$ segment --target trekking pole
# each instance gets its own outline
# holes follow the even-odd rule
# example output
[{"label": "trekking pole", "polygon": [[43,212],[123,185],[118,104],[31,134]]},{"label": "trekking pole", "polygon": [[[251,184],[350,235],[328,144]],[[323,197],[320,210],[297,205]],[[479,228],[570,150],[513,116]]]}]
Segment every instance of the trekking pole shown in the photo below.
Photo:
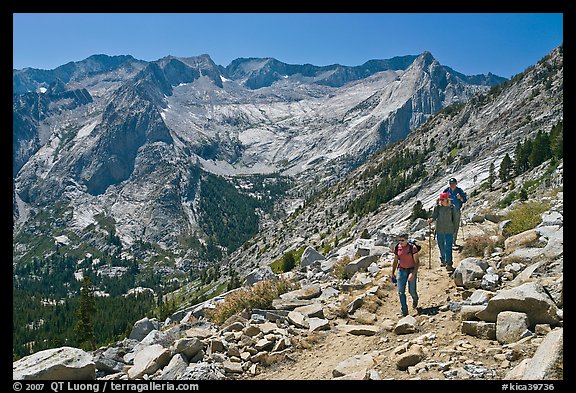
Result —
[{"label": "trekking pole", "polygon": [[466,242],[465,241],[465,234],[464,232],[463,219],[462,219],[464,207],[463,205],[460,211],[460,226],[462,234],[462,243]]},{"label": "trekking pole", "polygon": [[428,268],[431,269],[431,259],[432,241],[432,236],[431,225],[429,222],[428,226],[429,224],[429,264]]},{"label": "trekking pole", "polygon": [[462,217],[460,217],[460,226],[462,238],[462,243],[465,242],[465,237],[463,225]]}]

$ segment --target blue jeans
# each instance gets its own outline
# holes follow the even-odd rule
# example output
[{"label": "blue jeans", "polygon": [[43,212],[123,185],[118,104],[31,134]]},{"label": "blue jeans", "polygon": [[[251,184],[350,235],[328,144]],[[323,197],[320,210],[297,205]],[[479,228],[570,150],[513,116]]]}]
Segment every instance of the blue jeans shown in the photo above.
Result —
[{"label": "blue jeans", "polygon": [[445,265],[452,266],[452,251],[453,237],[453,233],[436,233],[437,241],[440,253],[441,264]]},{"label": "blue jeans", "polygon": [[418,303],[417,286],[417,273],[412,281],[408,281],[408,277],[411,271],[409,270],[398,269],[397,282],[398,287],[398,291],[401,307],[401,312],[404,317],[408,314],[408,309],[406,301],[406,296],[405,292],[407,282],[409,292],[413,300],[413,305],[415,309]]}]

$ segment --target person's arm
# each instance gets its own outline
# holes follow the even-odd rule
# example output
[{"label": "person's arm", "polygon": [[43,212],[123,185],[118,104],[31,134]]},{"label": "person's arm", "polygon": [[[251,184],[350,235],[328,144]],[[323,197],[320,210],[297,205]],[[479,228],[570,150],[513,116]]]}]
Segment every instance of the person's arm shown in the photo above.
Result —
[{"label": "person's arm", "polygon": [[420,257],[417,252],[416,254],[413,254],[414,260],[414,270],[411,271],[415,274],[418,273],[418,269],[420,266]]},{"label": "person's arm", "polygon": [[394,279],[392,278],[396,276],[395,275],[398,263],[398,257],[395,253],[392,268],[391,281]]},{"label": "person's arm", "polygon": [[467,194],[461,189],[460,188],[461,200],[463,203],[467,202]]}]

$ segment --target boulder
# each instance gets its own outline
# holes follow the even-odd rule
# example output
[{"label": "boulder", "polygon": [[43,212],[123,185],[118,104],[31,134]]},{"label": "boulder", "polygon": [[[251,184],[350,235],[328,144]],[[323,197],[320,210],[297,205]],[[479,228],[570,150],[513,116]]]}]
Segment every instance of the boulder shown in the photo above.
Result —
[{"label": "boulder", "polygon": [[542,323],[554,325],[558,323],[557,308],[554,303],[544,291],[541,285],[535,282],[529,282],[508,290],[502,290],[498,292],[496,296],[492,297],[484,310],[477,313],[476,315],[479,319],[490,322],[496,322],[499,313],[503,311],[513,311],[526,313],[528,317],[530,327]]},{"label": "boulder", "polygon": [[314,262],[319,261],[325,261],[325,257],[319,253],[313,248],[309,246],[304,251],[301,257],[301,259],[300,266],[303,268],[313,264]]},{"label": "boulder", "polygon": [[58,347],[60,348],[47,349],[22,358],[13,363],[13,380],[94,380],[96,377],[96,369],[92,355],[78,348],[68,347]]}]

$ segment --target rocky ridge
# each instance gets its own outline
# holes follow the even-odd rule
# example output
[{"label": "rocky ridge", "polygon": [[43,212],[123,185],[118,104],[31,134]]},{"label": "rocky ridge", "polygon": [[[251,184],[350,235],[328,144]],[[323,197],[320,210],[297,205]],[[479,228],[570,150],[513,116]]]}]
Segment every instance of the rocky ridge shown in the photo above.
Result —
[{"label": "rocky ridge", "polygon": [[[30,101],[14,96],[15,132],[14,215],[16,233],[26,227],[28,218],[43,209],[50,209],[57,202],[66,202],[74,216],[65,229],[72,232],[68,238],[81,237],[86,226],[97,223],[96,216],[104,215],[114,220],[116,234],[122,242],[122,251],[133,256],[137,251],[129,249],[137,242],[149,242],[173,251],[189,265],[201,263],[201,256],[183,246],[183,239],[195,238],[205,243],[209,236],[198,222],[202,214],[199,197],[204,177],[196,178],[191,173],[198,169],[224,176],[228,182],[247,174],[278,174],[290,177],[303,189],[308,184],[318,188],[335,181],[377,149],[400,139],[434,113],[450,103],[464,101],[477,92],[487,90],[498,78],[468,78],[439,64],[429,52],[408,59],[370,64],[356,71],[343,67],[337,82],[324,84],[318,79],[305,79],[310,71],[319,78],[327,73],[316,68],[294,67],[289,77],[267,82],[258,89],[245,85],[255,75],[216,66],[208,55],[185,58],[167,57],[147,64],[130,58],[97,56],[50,71],[14,70],[14,82],[18,89],[32,89]],[[38,117],[28,106],[47,99],[45,87],[50,82],[66,90],[84,88],[92,99],[56,113],[44,110]],[[289,65],[267,59],[243,67],[259,75],[277,74]],[[15,252],[15,260],[30,258]],[[81,249],[83,244],[70,244]]]}]

